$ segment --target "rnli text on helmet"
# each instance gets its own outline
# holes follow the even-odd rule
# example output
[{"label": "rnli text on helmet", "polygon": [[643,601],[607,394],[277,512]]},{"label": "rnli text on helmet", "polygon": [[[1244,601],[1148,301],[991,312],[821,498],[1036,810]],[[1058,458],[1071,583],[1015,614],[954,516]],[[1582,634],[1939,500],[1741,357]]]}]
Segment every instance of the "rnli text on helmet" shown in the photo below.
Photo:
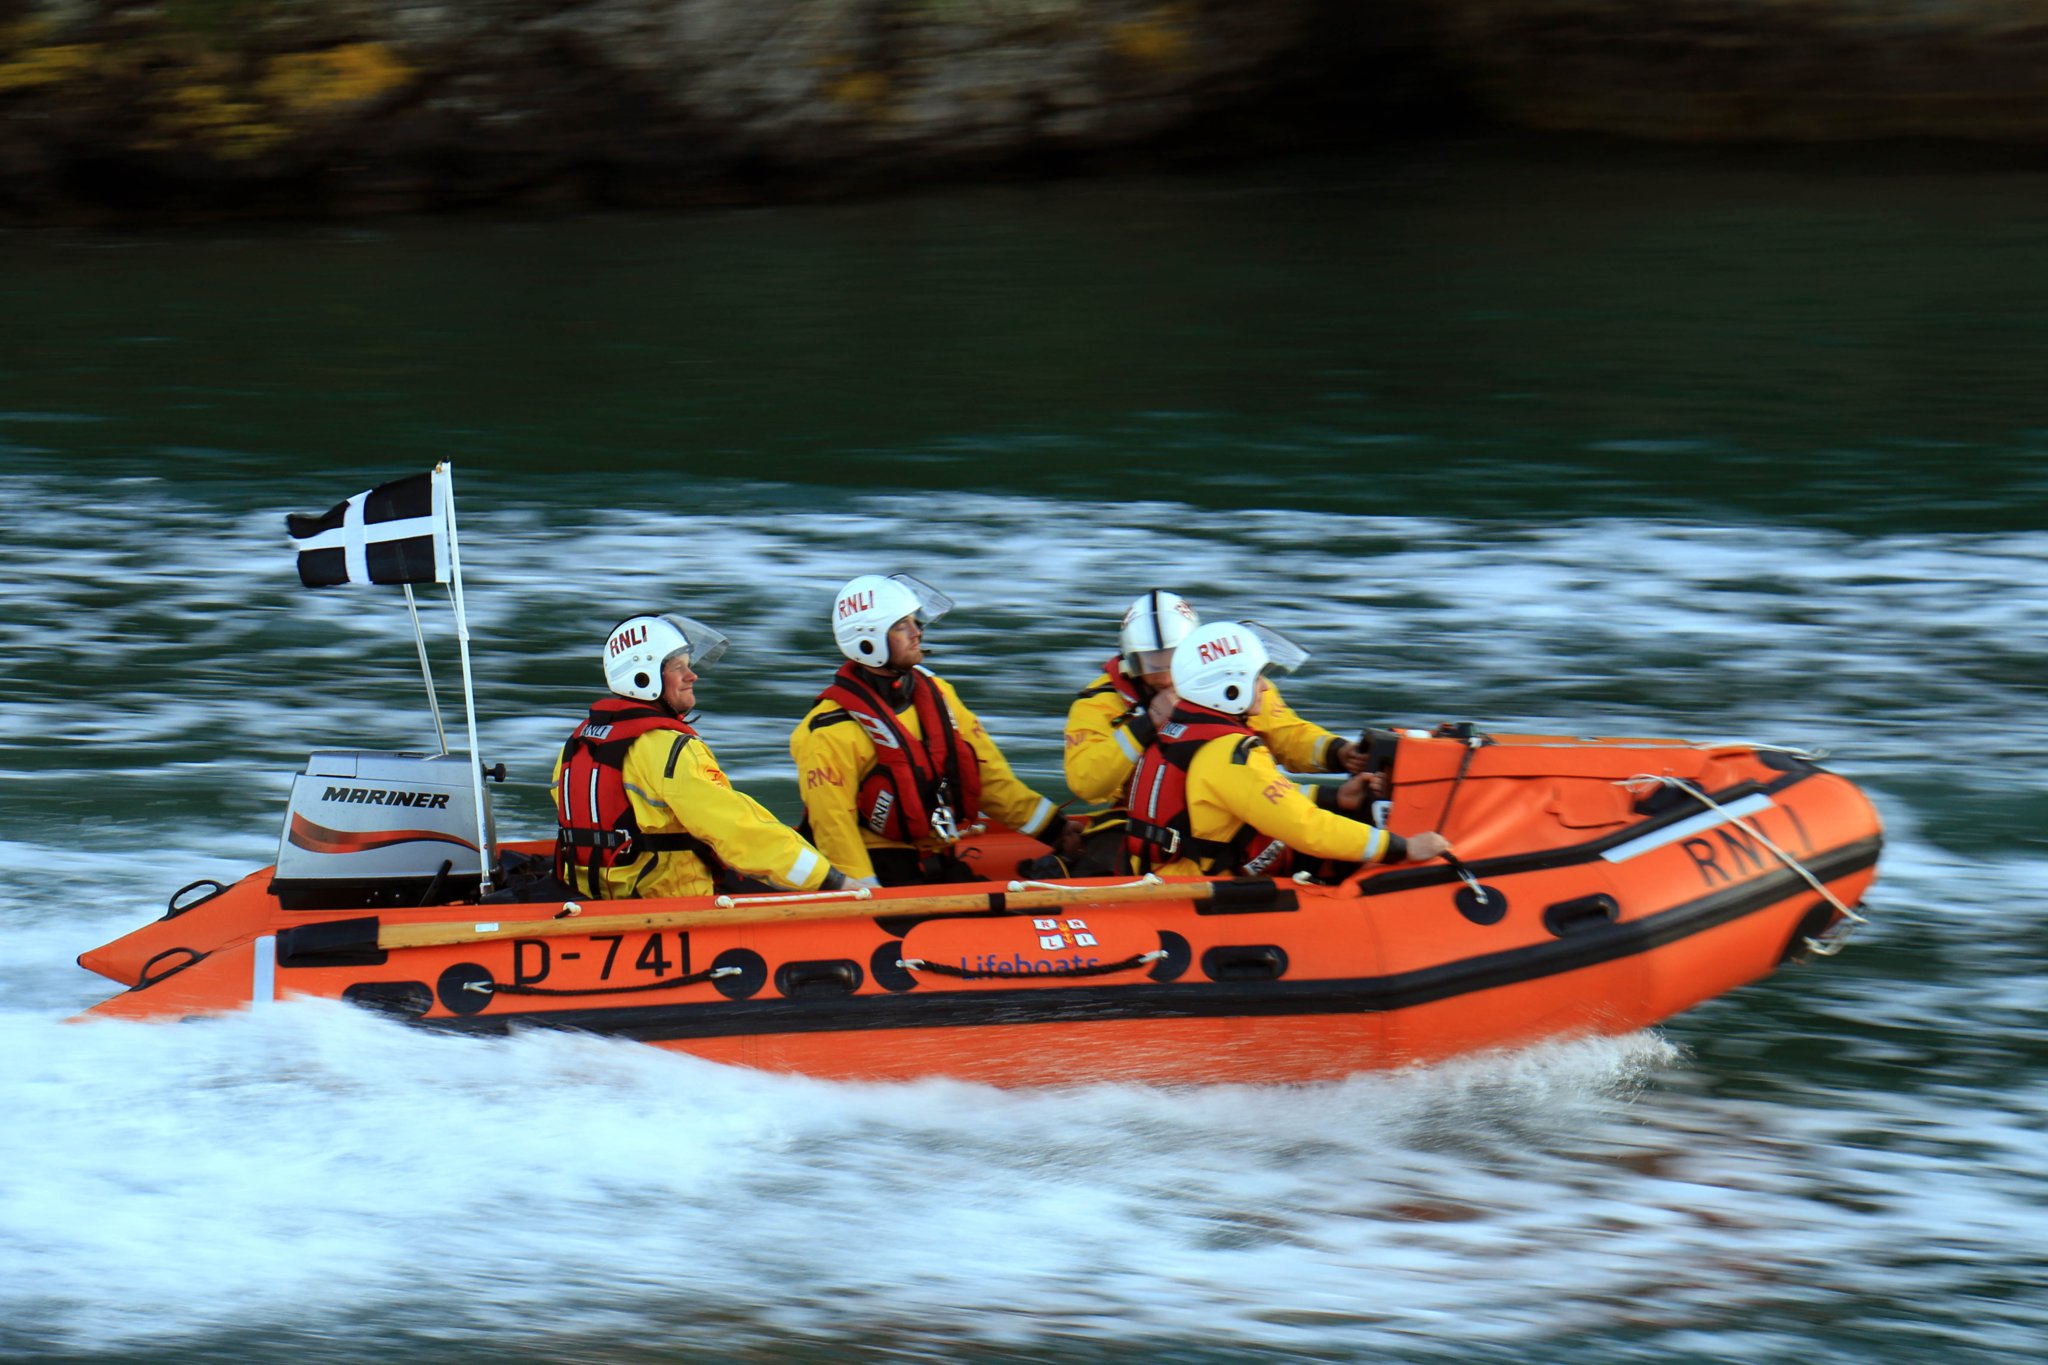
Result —
[{"label": "rnli text on helmet", "polygon": [[1237,636],[1224,636],[1212,641],[1200,642],[1197,647],[1200,660],[1204,663],[1212,663],[1229,656],[1241,653],[1243,648]]},{"label": "rnli text on helmet", "polygon": [[874,592],[869,590],[864,592],[857,592],[841,598],[838,603],[837,615],[840,620],[871,609],[874,604]]},{"label": "rnli text on helmet", "polygon": [[644,642],[648,637],[648,626],[644,622],[638,625],[626,627],[613,636],[609,648],[610,655],[614,657]]}]

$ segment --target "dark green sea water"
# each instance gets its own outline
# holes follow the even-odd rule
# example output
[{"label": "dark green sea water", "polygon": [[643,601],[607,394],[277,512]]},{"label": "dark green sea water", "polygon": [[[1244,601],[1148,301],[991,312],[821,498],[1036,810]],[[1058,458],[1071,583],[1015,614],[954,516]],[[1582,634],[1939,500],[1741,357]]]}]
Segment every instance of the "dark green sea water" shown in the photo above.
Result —
[{"label": "dark green sea water", "polygon": [[[2048,785],[2036,756],[2048,734],[2048,177],[1939,160],[1644,151],[1541,143],[1459,143],[1194,176],[979,188],[844,205],[662,217],[437,220],[156,234],[0,233],[0,911],[14,931],[0,978],[0,1357],[111,1360],[1323,1359],[1976,1361],[2036,1359],[2048,1345],[2048,1185]],[[155,913],[173,888],[271,860],[288,779],[309,749],[430,742],[403,605],[386,593],[301,591],[280,520],[444,459],[455,463],[485,759],[507,762],[500,831],[543,832],[547,761],[595,685],[604,631],[634,609],[675,606],[726,628],[735,649],[700,690],[704,730],[740,784],[793,815],[787,733],[832,665],[824,607],[853,573],[908,569],[960,602],[930,643],[1022,772],[1058,797],[1059,722],[1137,590],[1176,586],[1212,615],[1258,615],[1315,650],[1289,699],[1333,728],[1392,720],[1815,744],[1880,802],[1889,834],[1869,931],[1835,962],[1785,972],[1644,1034],[1302,1090],[1005,1094],[963,1086],[845,1087],[730,1072],[647,1050],[563,1037],[455,1043],[320,1009],[175,1029],[64,1027],[101,990],[70,958]]]}]

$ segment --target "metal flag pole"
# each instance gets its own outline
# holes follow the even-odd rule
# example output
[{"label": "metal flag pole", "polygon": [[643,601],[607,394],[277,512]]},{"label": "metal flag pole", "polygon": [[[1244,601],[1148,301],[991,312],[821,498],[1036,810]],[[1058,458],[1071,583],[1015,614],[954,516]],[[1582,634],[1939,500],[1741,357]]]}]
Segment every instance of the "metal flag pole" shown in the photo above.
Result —
[{"label": "metal flag pole", "polygon": [[480,872],[479,896],[488,894],[492,887],[491,869],[494,861],[488,835],[483,773],[477,735],[469,645],[461,572],[452,479],[452,464],[444,460],[435,467],[436,481],[444,494],[444,513],[447,530],[452,597],[463,678],[463,692],[471,761],[470,768],[477,825]]},{"label": "metal flag pole", "polygon": [[446,756],[449,750],[432,675],[421,622],[411,585],[409,581],[403,585],[405,597],[415,630],[419,658],[441,755]]}]

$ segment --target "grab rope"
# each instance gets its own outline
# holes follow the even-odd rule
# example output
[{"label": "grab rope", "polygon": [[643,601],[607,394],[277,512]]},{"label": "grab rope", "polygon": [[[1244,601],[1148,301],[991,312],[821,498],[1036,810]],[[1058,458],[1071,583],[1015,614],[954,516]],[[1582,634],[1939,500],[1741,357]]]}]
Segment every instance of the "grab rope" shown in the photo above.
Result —
[{"label": "grab rope", "polygon": [[1097,887],[1079,887],[1066,882],[1035,880],[1014,880],[1008,883],[1005,889],[1008,894],[1034,890],[1065,892],[1092,892],[1118,890],[1159,885],[1163,885],[1163,879],[1155,874],[1148,873],[1134,880]]},{"label": "grab rope", "polygon": [[498,984],[488,981],[463,982],[462,989],[483,994],[504,994],[542,996],[576,996],[633,993],[698,984],[742,973],[742,968],[729,966],[713,968],[675,978],[624,986],[579,988],[553,988],[516,984]]},{"label": "grab rope", "polygon": [[1731,740],[1705,743],[1694,746],[1704,753],[1715,753],[1732,750],[1743,750],[1783,754],[1803,761],[1816,763],[1826,758],[1830,752],[1825,748],[1808,748],[1751,741]]},{"label": "grab rope", "polygon": [[805,904],[843,900],[865,901],[871,898],[870,888],[861,886],[856,888],[833,891],[747,895],[720,894],[714,898],[713,904],[720,908],[751,905]]},{"label": "grab rope", "polygon": [[897,966],[903,969],[966,980],[977,980],[996,976],[1065,977],[1088,977],[1112,974],[1133,969],[1165,958],[1169,954],[1163,949],[1139,954],[1115,963],[1033,973],[1002,973],[974,971],[919,959],[898,959]]},{"label": "grab rope", "polygon": [[1846,904],[1795,858],[1783,849],[1751,821],[1718,802],[1694,784],[1672,775],[1639,774],[1615,782],[1635,794],[1659,784],[1677,789],[1717,812],[1761,844],[1801,877],[1837,911],[1847,926],[1834,936],[1825,940],[1811,936],[1804,936],[1805,945],[1817,955],[1830,957],[1839,953],[1855,929],[1869,923],[1868,919]]}]

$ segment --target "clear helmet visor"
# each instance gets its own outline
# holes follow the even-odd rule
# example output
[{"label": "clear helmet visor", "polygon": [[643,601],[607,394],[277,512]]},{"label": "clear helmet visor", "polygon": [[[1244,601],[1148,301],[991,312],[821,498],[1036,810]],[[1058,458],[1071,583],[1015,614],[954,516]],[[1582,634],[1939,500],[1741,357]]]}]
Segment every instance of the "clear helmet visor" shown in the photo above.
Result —
[{"label": "clear helmet visor", "polygon": [[692,671],[702,672],[717,662],[728,649],[729,641],[722,633],[692,618],[674,614],[664,614],[659,619],[676,629],[684,637],[684,648],[672,650],[661,662],[664,668],[679,655],[686,656]]},{"label": "clear helmet visor", "polygon": [[1262,675],[1291,674],[1310,659],[1309,651],[1279,631],[1250,620],[1239,622],[1255,634],[1267,651],[1268,663],[1261,671]]},{"label": "clear helmet visor", "polygon": [[920,626],[932,624],[950,612],[955,605],[952,599],[914,576],[899,573],[889,575],[890,579],[906,588],[917,600],[917,607],[912,613]]},{"label": "clear helmet visor", "polygon": [[1174,652],[1171,648],[1151,651],[1141,651],[1129,656],[1129,661],[1134,668],[1137,675],[1142,677],[1169,672]]}]

